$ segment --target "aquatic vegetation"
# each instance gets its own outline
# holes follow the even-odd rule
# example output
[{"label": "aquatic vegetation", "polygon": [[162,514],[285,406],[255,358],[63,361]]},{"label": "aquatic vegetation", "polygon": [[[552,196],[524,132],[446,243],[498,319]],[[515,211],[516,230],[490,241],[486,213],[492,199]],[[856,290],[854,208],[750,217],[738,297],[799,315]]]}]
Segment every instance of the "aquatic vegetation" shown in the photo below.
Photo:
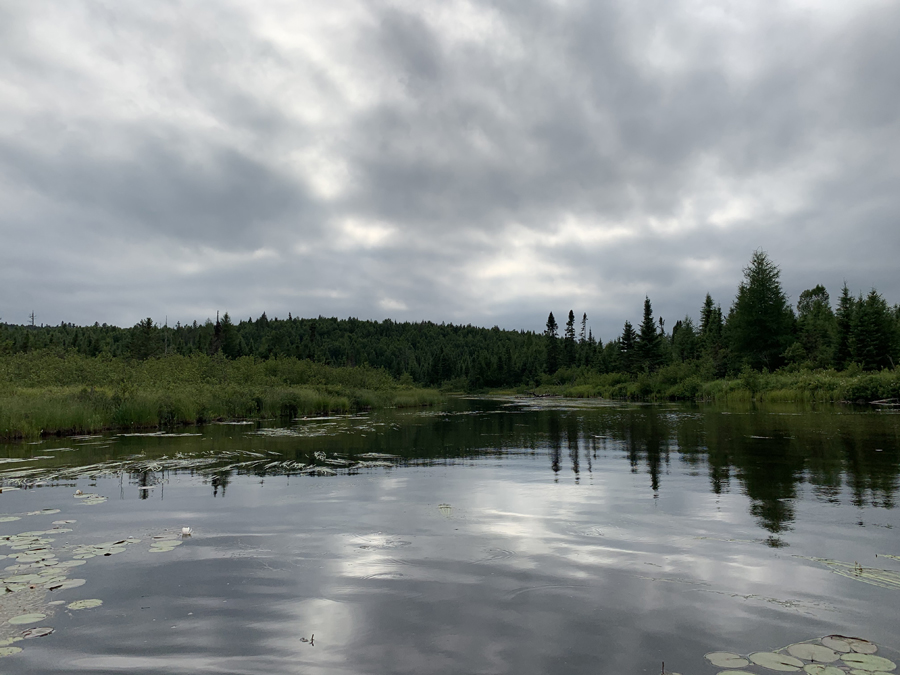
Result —
[{"label": "aquatic vegetation", "polygon": [[366,367],[342,368],[291,359],[262,360],[249,358],[230,360],[199,355],[185,357],[176,355],[140,362],[123,359],[90,358],[76,354],[32,353],[0,356],[0,438],[34,438],[52,434],[78,434],[77,438],[88,439],[95,432],[113,428],[134,430],[166,428],[180,424],[267,419],[339,413],[375,408],[433,405],[442,399],[438,391],[405,387],[382,370]]},{"label": "aquatic vegetation", "polygon": [[794,644],[771,652],[755,652],[746,656],[729,652],[710,652],[704,656],[712,665],[730,670],[722,671],[718,675],[754,675],[755,671],[742,669],[756,665],[764,671],[790,672],[804,671],[807,675],[846,675],[849,666],[851,675],[869,675],[892,672],[897,667],[895,662],[883,656],[876,656],[879,647],[870,641],[861,638],[838,635],[830,635],[822,638]]},{"label": "aquatic vegetation", "polygon": [[67,609],[72,610],[78,610],[95,608],[100,606],[104,603],[99,599],[85,599],[83,600],[75,601],[66,605]]},{"label": "aquatic vegetation", "polygon": [[834,573],[848,578],[884,588],[895,590],[900,590],[900,571],[864,567],[857,562],[852,563],[822,558],[808,558],[826,566]]}]

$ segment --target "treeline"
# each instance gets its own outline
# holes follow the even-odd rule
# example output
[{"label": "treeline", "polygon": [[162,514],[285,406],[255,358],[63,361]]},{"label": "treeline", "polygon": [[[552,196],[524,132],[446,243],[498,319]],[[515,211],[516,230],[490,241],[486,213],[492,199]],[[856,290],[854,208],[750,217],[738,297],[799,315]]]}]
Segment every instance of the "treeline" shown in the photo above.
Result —
[{"label": "treeline", "polygon": [[699,320],[686,316],[668,328],[664,320],[655,317],[649,297],[645,299],[642,317],[636,326],[627,320],[620,335],[604,342],[588,328],[586,314],[579,318],[570,310],[561,338],[555,318],[551,312],[544,333],[423,322],[365,321],[353,318],[280,319],[263,316],[235,322],[228,313],[204,323],[160,325],[149,318],[130,328],[99,325],[28,326],[0,324],[0,353],[15,354],[47,350],[143,361],[167,356],[220,355],[229,360],[250,357],[257,359],[294,358],[339,367],[372,366],[406,383],[469,390],[545,386],[597,376],[614,376],[610,381],[655,377],[670,381],[708,381],[755,372],[788,372],[826,370],[875,371],[894,368],[900,360],[900,307],[891,307],[874,288],[865,295],[853,295],[845,284],[834,307],[826,289],[820,285],[802,292],[794,309],[780,284],[780,271],[764,252],[756,251],[744,272],[744,277],[727,312],[708,293],[699,308]]},{"label": "treeline", "polygon": [[551,312],[544,333],[547,342],[547,372],[558,372],[559,368],[586,367],[598,373],[651,374],[673,365],[689,365],[678,369],[708,380],[733,376],[749,371],[848,370],[875,371],[894,368],[900,361],[900,306],[890,307],[876,289],[854,297],[845,283],[835,309],[826,288],[820,284],[800,294],[795,313],[780,283],[780,271],[764,252],[756,251],[747,267],[733,303],[727,313],[708,293],[700,309],[699,323],[687,316],[675,323],[670,332],[666,332],[664,319],[655,320],[650,299],[645,297],[642,319],[636,328],[626,319],[621,335],[605,344],[584,333],[586,315],[582,317],[581,335],[576,337],[575,313],[570,310],[563,338],[559,338],[556,320]]}]

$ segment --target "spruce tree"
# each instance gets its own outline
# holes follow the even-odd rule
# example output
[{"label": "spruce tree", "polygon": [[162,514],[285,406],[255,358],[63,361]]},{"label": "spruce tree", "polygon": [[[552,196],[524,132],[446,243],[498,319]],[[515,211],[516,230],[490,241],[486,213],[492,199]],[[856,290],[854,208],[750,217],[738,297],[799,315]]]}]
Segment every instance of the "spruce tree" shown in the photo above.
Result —
[{"label": "spruce tree", "polygon": [[575,317],[574,312],[570,310],[568,316],[564,336],[564,366],[569,367],[576,365]]},{"label": "spruce tree", "polygon": [[649,298],[645,296],[642,321],[636,338],[635,349],[637,356],[637,366],[644,370],[652,372],[658,368],[661,360],[660,335],[657,329],[657,325],[653,317],[652,308]]},{"label": "spruce tree", "polygon": [[798,343],[803,349],[809,362],[815,367],[822,368],[830,366],[833,360],[837,328],[834,314],[830,306],[830,299],[826,289],[821,284],[811,289],[801,292],[797,305],[798,318],[797,323]]},{"label": "spruce tree", "polygon": [[744,279],[740,284],[736,298],[728,319],[727,326],[735,356],[747,365],[758,370],[765,367],[772,369],[780,367],[784,361],[783,354],[793,340],[794,316],[780,282],[780,270],[761,249],[753,253],[749,266],[744,269]]},{"label": "spruce tree", "polygon": [[638,363],[638,357],[636,350],[637,335],[632,326],[631,321],[626,320],[624,325],[622,334],[618,346],[620,358],[620,365],[625,372],[631,373],[635,373]]},{"label": "spruce tree", "polygon": [[885,300],[873,288],[864,300],[861,296],[857,301],[852,323],[850,343],[852,359],[866,370],[875,370],[893,366],[893,349],[894,327],[892,313]]},{"label": "spruce tree", "polygon": [[551,311],[548,317],[544,335],[546,339],[546,370],[548,374],[554,374],[559,368],[558,325]]},{"label": "spruce tree", "polygon": [[850,293],[848,286],[845,281],[835,314],[835,326],[836,330],[833,360],[833,366],[839,370],[847,367],[852,360],[851,351],[851,337],[856,307],[856,302]]}]

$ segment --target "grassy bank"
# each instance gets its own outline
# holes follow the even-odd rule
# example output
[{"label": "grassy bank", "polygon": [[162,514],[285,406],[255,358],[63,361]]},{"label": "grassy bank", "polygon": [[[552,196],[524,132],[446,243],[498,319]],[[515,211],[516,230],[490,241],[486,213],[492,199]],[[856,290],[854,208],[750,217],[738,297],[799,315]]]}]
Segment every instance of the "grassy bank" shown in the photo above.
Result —
[{"label": "grassy bank", "polygon": [[704,379],[686,365],[676,364],[652,373],[630,375],[621,373],[601,374],[584,370],[559,371],[554,377],[545,377],[537,388],[519,387],[518,393],[552,394],[569,397],[597,397],[625,400],[679,400],[733,402],[754,400],[776,402],[869,402],[879,400],[900,398],[900,368],[875,372],[863,372],[852,368],[844,371],[824,370],[782,370],[771,373],[746,370],[737,377],[709,380]]},{"label": "grassy bank", "polygon": [[114,428],[127,429],[198,423],[219,419],[295,417],[299,415],[341,413],[373,408],[431,405],[440,399],[439,393],[396,381],[384,370],[366,367],[338,368],[292,358],[261,360],[249,357],[232,360],[201,355],[175,356],[134,362],[121,358],[87,357],[72,353],[39,352],[0,356],[0,438],[27,438],[50,434],[79,434]]}]

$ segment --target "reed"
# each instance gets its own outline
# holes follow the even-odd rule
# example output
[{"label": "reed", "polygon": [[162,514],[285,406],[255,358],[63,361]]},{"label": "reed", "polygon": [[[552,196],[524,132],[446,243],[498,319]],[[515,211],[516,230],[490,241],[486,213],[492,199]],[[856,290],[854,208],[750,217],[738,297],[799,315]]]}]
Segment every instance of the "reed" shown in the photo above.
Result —
[{"label": "reed", "polygon": [[266,361],[250,358],[231,360],[201,355],[172,357],[136,362],[113,358],[92,358],[76,354],[43,352],[0,356],[0,439],[29,438],[52,434],[79,434],[111,429],[154,428],[224,419],[292,417],[315,414],[344,413],[362,409],[432,405],[441,399],[439,392],[401,385],[383,370],[366,367],[336,368],[297,359],[275,359]]}]

